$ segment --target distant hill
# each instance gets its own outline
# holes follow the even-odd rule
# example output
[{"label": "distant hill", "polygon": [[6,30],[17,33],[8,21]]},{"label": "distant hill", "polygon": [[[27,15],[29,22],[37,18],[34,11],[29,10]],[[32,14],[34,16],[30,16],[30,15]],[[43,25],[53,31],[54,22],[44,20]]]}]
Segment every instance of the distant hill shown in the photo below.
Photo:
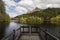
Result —
[{"label": "distant hill", "polygon": [[60,14],[60,8],[49,8],[42,10],[41,10],[38,8],[37,8],[33,10],[29,12],[28,12],[25,14],[17,16],[15,18],[20,17],[24,16],[22,17],[34,16],[45,17],[50,17],[48,18],[54,17],[55,17],[55,16]]},{"label": "distant hill", "polygon": [[[60,13],[60,8],[49,8],[42,10],[41,10],[37,8],[33,10],[29,12],[28,12],[25,14],[17,16],[14,18],[12,18],[18,21],[20,21],[20,18],[24,17],[22,18],[28,18],[30,16],[39,17],[43,19],[44,19],[44,23],[48,23],[46,22],[51,23],[49,22],[53,23],[54,22],[55,24],[56,15],[58,17],[56,21],[59,20],[60,20],[60,15],[59,17]],[[59,23],[60,23],[60,22],[59,21]]]}]

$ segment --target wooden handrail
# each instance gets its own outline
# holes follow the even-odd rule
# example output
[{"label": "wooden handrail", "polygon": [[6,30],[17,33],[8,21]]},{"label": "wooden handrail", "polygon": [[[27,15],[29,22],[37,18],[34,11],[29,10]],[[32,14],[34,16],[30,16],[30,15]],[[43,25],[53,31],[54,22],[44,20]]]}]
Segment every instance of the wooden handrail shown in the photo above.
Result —
[{"label": "wooden handrail", "polygon": [[[17,30],[14,29],[12,33],[10,35],[6,36],[2,39],[0,40],[5,40],[11,36],[12,35],[13,36],[13,40],[15,40],[15,32],[19,30],[20,30],[21,26],[20,28],[16,29]],[[21,32],[22,31],[20,31],[20,32]]]},{"label": "wooden handrail", "polygon": [[57,40],[60,40],[58,38],[48,32],[46,32],[47,34]]},{"label": "wooden handrail", "polygon": [[53,38],[56,40],[59,40],[59,38],[58,38],[46,31],[41,28],[39,29],[42,31]]},{"label": "wooden handrail", "polygon": [[13,30],[13,40],[15,40],[15,30]]},{"label": "wooden handrail", "polygon": [[[13,40],[15,40],[15,33],[20,30],[20,34],[21,32],[21,27],[15,30],[13,30],[13,32],[9,35],[4,37],[2,40],[4,40],[8,38],[12,35],[13,36]],[[58,38],[46,31],[41,28],[39,29],[49,36],[56,40],[60,40]]]},{"label": "wooden handrail", "polygon": [[2,40],[6,39],[12,35],[13,35],[13,31],[11,34],[6,36],[2,39],[0,40]]},{"label": "wooden handrail", "polygon": [[16,31],[20,30],[20,29],[21,27],[15,30]]}]

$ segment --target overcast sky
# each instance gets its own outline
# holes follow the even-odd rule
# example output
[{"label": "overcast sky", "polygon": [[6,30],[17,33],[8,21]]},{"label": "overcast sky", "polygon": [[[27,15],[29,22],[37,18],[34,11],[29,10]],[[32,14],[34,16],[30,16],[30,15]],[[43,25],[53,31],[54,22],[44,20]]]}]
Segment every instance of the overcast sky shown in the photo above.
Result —
[{"label": "overcast sky", "polygon": [[53,7],[58,8],[60,7],[60,0],[3,0],[6,5],[5,4],[6,10],[6,11],[10,16],[11,17],[15,17],[15,16],[23,14],[31,10],[32,10],[37,7],[41,9],[45,9],[49,7]]}]

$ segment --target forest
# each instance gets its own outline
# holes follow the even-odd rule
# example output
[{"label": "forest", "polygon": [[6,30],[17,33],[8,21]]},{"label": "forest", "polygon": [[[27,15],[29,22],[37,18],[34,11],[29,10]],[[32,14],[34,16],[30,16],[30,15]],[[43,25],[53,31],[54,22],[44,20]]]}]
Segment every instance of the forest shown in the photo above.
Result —
[{"label": "forest", "polygon": [[1,0],[0,1],[0,22],[3,21],[10,21],[10,17],[6,12],[5,5],[3,1]]},{"label": "forest", "polygon": [[28,24],[33,25],[31,24],[38,25],[43,23],[47,23],[47,22],[52,24],[56,24],[59,25],[60,23],[60,8],[49,8],[42,10],[40,8],[40,11],[35,11],[21,15],[15,17],[14,19],[18,21],[17,22],[23,23],[24,24]]}]

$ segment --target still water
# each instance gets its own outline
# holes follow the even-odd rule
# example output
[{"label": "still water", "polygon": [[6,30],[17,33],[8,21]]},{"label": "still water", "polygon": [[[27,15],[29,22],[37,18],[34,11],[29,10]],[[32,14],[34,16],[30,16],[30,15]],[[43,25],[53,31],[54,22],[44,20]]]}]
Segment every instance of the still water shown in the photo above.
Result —
[{"label": "still water", "polygon": [[13,30],[18,28],[22,25],[21,24],[13,22],[0,22],[0,39],[1,39],[5,36],[10,34],[10,32],[11,34]]},{"label": "still water", "polygon": [[[1,39],[5,36],[10,34],[10,32],[11,34],[14,29],[18,29],[22,24],[21,24],[14,22],[0,22],[0,39]],[[60,38],[60,26],[52,25],[48,24],[47,26],[46,24],[41,26],[43,29],[47,29],[47,31],[58,38]],[[26,30],[27,30],[27,29],[26,28]]]}]

